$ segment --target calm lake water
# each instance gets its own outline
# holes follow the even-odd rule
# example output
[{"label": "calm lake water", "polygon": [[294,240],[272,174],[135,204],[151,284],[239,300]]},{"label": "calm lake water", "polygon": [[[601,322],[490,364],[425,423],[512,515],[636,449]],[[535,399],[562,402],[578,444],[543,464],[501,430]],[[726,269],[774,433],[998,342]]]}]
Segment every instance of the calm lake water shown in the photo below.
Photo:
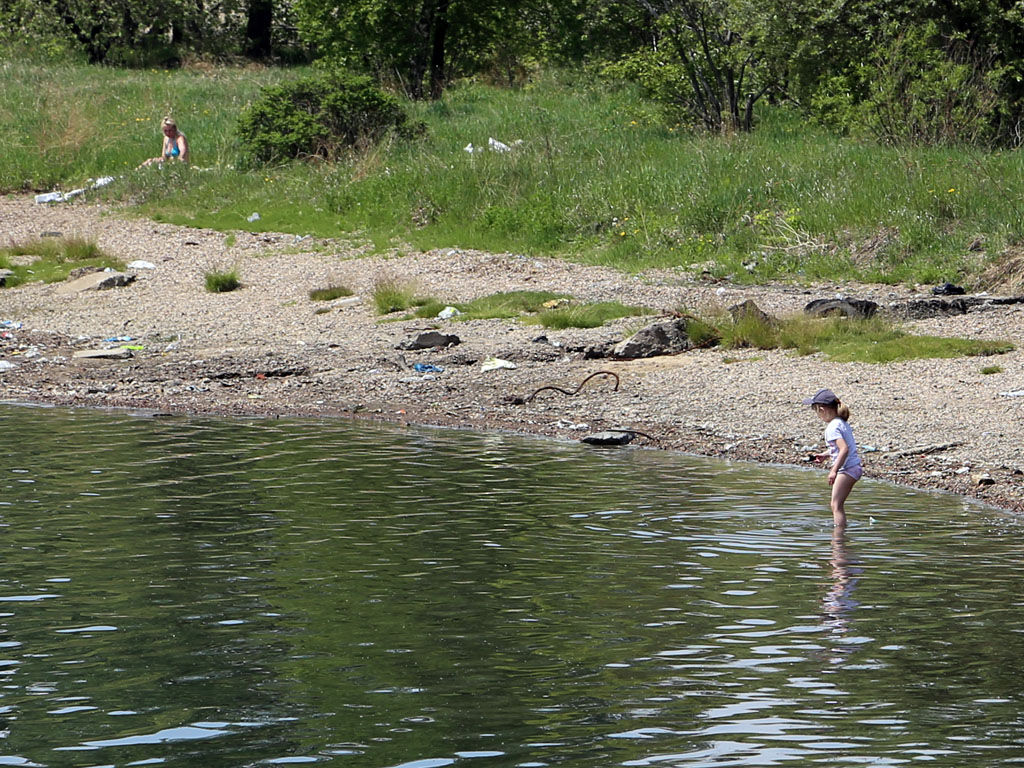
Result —
[{"label": "calm lake water", "polygon": [[1024,762],[1024,570],[1018,520],[953,498],[862,481],[848,505],[852,523],[843,539],[832,539],[823,473],[719,462],[641,450],[608,450],[514,437],[341,422],[140,418],[128,415],[0,406],[0,765],[225,767],[322,763],[340,767],[539,766],[991,766]]}]

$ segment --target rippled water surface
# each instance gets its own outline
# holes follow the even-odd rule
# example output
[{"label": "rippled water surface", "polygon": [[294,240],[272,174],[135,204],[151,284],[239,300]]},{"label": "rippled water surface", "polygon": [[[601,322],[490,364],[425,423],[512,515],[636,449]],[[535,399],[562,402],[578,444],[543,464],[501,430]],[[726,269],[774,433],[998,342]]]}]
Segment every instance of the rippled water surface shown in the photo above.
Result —
[{"label": "rippled water surface", "polygon": [[832,539],[822,473],[716,462],[641,450],[600,451],[576,445],[471,433],[396,429],[342,422],[155,419],[87,412],[0,407],[0,766],[254,766],[320,762],[357,768],[464,766],[807,766],[927,764],[939,766],[989,766],[1024,762],[1021,528],[1014,519],[955,499],[863,481],[848,504],[852,522],[844,538]]}]

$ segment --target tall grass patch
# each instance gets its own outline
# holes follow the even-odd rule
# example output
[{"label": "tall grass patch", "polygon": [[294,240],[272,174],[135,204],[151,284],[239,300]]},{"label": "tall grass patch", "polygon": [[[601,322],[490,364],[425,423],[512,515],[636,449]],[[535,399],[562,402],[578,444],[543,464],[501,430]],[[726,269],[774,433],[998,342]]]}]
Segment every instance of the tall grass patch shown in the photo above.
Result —
[{"label": "tall grass patch", "polygon": [[612,320],[624,317],[632,317],[650,314],[650,310],[641,307],[624,305],[618,302],[600,302],[584,305],[562,307],[546,310],[536,316],[536,322],[549,329],[559,330],[569,328],[591,328],[598,327]]},{"label": "tall grass patch", "polygon": [[[498,252],[557,255],[628,270],[710,264],[712,273],[743,281],[861,278],[889,282],[972,282],[992,256],[1024,238],[1024,156],[1019,152],[985,152],[953,148],[885,147],[832,135],[784,107],[764,106],[752,134],[698,136],[662,123],[659,110],[634,89],[556,73],[538,76],[527,88],[512,91],[469,81],[449,89],[438,102],[406,104],[410,119],[428,126],[419,141],[387,143],[332,163],[295,163],[242,170],[233,131],[239,111],[265,86],[300,76],[303,71],[233,69],[158,71],[101,69],[69,64],[44,67],[7,60],[0,83],[0,134],[8,140],[0,157],[0,191],[79,186],[89,177],[118,174],[122,178],[97,193],[130,202],[144,213],[166,221],[225,229],[269,230],[329,237],[358,235],[383,250],[397,246],[475,248]],[[194,167],[133,168],[160,148],[159,120],[171,111],[191,143]],[[507,152],[488,148],[490,137],[505,143]],[[978,238],[984,243],[984,254],[967,249]]]},{"label": "tall grass patch", "polygon": [[917,359],[996,355],[1011,351],[1016,347],[1011,342],[954,338],[909,334],[884,317],[862,319],[832,318],[819,319],[801,315],[777,320],[766,320],[751,314],[745,314],[735,321],[724,315],[698,320],[695,327],[714,328],[714,333],[706,330],[702,336],[706,339],[716,335],[724,348],[791,349],[801,355],[824,353],[831,361],[842,362],[886,363]]}]

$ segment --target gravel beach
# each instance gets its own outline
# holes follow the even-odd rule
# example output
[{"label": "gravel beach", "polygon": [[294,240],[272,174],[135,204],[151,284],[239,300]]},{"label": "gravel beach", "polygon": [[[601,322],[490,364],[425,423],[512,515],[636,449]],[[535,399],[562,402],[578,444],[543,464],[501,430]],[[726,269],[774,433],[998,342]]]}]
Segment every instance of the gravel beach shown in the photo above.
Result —
[{"label": "gravel beach", "polygon": [[[914,487],[946,490],[1017,512],[1024,511],[1024,456],[1017,430],[1024,398],[1008,394],[1024,390],[1024,349],[989,358],[914,361],[883,365],[829,362],[822,354],[800,357],[789,351],[707,349],[635,361],[592,356],[655,318],[618,320],[596,329],[553,331],[515,321],[401,320],[383,323],[372,308],[372,286],[385,277],[414,282],[419,293],[452,303],[510,290],[560,290],[582,301],[616,300],[662,311],[723,309],[749,299],[770,314],[799,313],[808,301],[838,294],[888,305],[928,294],[901,287],[855,284],[741,286],[714,281],[685,270],[658,270],[635,275],[558,260],[450,249],[405,255],[365,256],[345,242],[240,231],[233,236],[127,217],[116,209],[82,202],[45,206],[17,197],[0,200],[0,232],[5,245],[58,234],[91,238],[116,259],[149,261],[154,267],[128,270],[137,279],[126,287],[62,293],[60,284],[30,284],[0,291],[0,381],[0,400],[171,413],[338,416],[541,434],[569,440],[611,428],[638,432],[633,444],[744,460],[804,465],[808,454],[822,450],[822,424],[799,401],[821,387],[833,388],[849,407],[868,476]],[[1018,344],[1024,330],[1024,304],[1008,304],[907,323],[910,330],[938,335],[1007,340]],[[431,328],[460,337],[457,347],[399,350],[398,345]],[[230,293],[210,294],[204,287],[205,272],[236,268],[244,286]],[[355,296],[327,302],[310,301],[309,290],[338,284],[352,288]],[[126,359],[83,359],[74,353],[126,345],[137,347]],[[480,364],[492,356],[517,366],[485,371]],[[572,396],[544,386],[573,391],[586,377],[600,371]],[[416,372],[416,363],[432,364],[443,371]],[[1003,371],[986,376],[981,370],[995,364]]]}]

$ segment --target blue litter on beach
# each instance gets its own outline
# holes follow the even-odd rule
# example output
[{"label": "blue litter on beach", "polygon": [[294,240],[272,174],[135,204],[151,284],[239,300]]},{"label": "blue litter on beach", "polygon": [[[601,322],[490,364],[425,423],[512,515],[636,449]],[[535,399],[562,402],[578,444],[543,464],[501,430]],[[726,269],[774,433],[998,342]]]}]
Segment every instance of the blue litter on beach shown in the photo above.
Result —
[{"label": "blue litter on beach", "polygon": [[420,363],[416,363],[413,367],[416,372],[423,373],[439,373],[444,371],[443,367],[432,364]]}]

